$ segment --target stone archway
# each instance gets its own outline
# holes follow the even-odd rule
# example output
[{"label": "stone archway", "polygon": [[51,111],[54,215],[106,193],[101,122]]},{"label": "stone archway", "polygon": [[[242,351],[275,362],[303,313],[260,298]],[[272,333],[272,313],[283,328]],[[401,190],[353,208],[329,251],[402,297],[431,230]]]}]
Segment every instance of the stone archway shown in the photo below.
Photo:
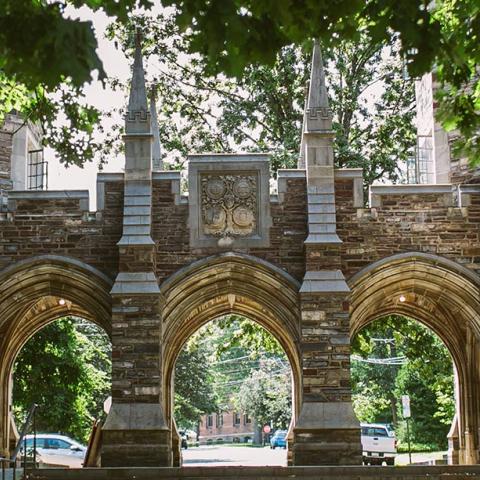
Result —
[{"label": "stone archway", "polygon": [[299,349],[300,329],[298,295],[299,283],[284,271],[260,259],[245,255],[227,253],[195,262],[172,276],[161,287],[163,309],[162,321],[163,333],[163,401],[167,423],[171,429],[175,464],[179,464],[178,449],[178,438],[173,417],[173,374],[176,360],[184,344],[195,331],[209,321],[226,314],[235,313],[246,317],[258,323],[275,336],[287,354],[292,370],[293,397],[292,406],[292,425],[294,425],[302,402],[301,369],[301,358]]},{"label": "stone archway", "polygon": [[111,304],[109,292],[112,284],[111,280],[99,271],[88,265],[71,258],[49,255],[32,258],[18,262],[0,271],[0,386],[1,390],[0,403],[0,448],[3,454],[8,455],[10,430],[10,414],[11,372],[16,356],[29,338],[49,323],[64,316],[72,315],[81,317],[99,325],[110,335],[111,331]]},{"label": "stone archway", "polygon": [[363,327],[376,319],[394,313],[411,317],[423,323],[436,333],[446,346],[451,354],[457,374],[457,410],[458,424],[453,426],[458,432],[458,452],[451,452],[458,455],[458,462],[469,464],[479,463],[480,390],[480,279],[471,271],[452,261],[434,255],[412,252],[392,256],[374,263],[352,277],[349,281],[351,291],[351,335],[353,336]]}]

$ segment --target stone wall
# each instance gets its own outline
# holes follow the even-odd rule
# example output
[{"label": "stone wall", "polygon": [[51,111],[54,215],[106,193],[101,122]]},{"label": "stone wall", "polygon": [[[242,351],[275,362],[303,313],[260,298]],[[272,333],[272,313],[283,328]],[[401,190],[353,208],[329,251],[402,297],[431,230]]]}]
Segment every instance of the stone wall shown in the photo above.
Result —
[{"label": "stone wall", "polygon": [[[438,254],[456,261],[475,271],[480,272],[480,228],[480,194],[471,194],[468,206],[459,208],[452,193],[441,192],[396,193],[400,186],[390,187],[391,192],[377,194],[379,204],[371,208],[354,208],[354,180],[343,178],[336,180],[337,230],[342,242],[339,252],[326,246],[320,253],[314,249],[305,256],[303,241],[307,234],[305,178],[292,178],[287,181],[288,188],[280,202],[274,199],[271,203],[273,225],[270,231],[271,245],[265,248],[237,249],[267,261],[285,270],[300,282],[303,278],[306,260],[316,269],[340,267],[347,278],[374,261],[396,253],[414,251]],[[118,270],[118,249],[116,245],[122,234],[123,181],[105,182],[104,203],[101,212],[89,213],[87,192],[52,192],[24,194],[11,193],[9,201],[9,211],[0,214],[0,268],[29,256],[48,254],[66,255],[79,259],[97,268],[113,278]],[[156,245],[156,273],[160,283],[179,269],[196,260],[220,253],[218,248],[189,249],[188,204],[177,200],[172,188],[172,180],[161,180],[153,183],[152,236]],[[127,258],[126,263],[133,269]]]},{"label": "stone wall", "polygon": [[116,245],[121,235],[123,203],[123,183],[108,183],[105,188],[105,211],[98,214],[88,212],[88,191],[53,192],[10,192],[8,202],[8,212],[0,213],[0,269],[20,260],[34,256],[51,254],[76,258],[98,269],[113,278],[118,268],[118,249]]},{"label": "stone wall", "polygon": [[[281,178],[278,195],[270,197],[271,226],[269,247],[235,248],[235,252],[266,261],[290,274],[302,287],[294,313],[299,316],[300,341],[294,340],[301,356],[302,382],[304,406],[294,432],[293,457],[296,464],[356,463],[360,448],[358,426],[350,404],[349,356],[350,352],[349,296],[348,288],[337,292],[317,290],[308,291],[308,286],[331,282],[334,276],[342,273],[348,279],[377,260],[402,252],[423,252],[450,259],[480,274],[480,192],[474,187],[460,191],[444,185],[400,186],[383,186],[371,188],[370,208],[364,208],[358,193],[358,172],[343,171],[335,180],[336,230],[343,243],[304,245],[308,230],[306,181],[304,171],[298,170]],[[99,192],[99,212],[88,212],[88,193],[81,191],[59,192],[9,192],[8,210],[0,214],[0,269],[32,256],[49,255],[72,257],[100,270],[112,279],[123,276],[134,284],[138,276],[145,280],[148,271],[158,293],[122,292],[122,284],[113,296],[112,320],[114,393],[116,418],[135,418],[137,429],[130,432],[111,422],[104,436],[109,446],[104,451],[107,465],[133,464],[152,465],[171,464],[171,428],[157,399],[161,398],[162,345],[161,302],[157,282],[160,286],[175,273],[196,261],[227,251],[218,247],[190,248],[188,200],[179,194],[179,178],[172,175],[152,179],[152,245],[118,245],[124,226],[124,179],[122,174],[101,176]],[[348,445],[340,454],[336,447],[326,451],[324,445],[335,445],[335,438],[342,438],[342,445]],[[138,455],[129,451],[131,442],[139,447]],[[150,420],[155,417],[158,421],[153,429]]]},{"label": "stone wall", "polygon": [[[177,201],[172,188],[172,180],[153,182],[152,237],[156,244],[156,272],[160,283],[176,271],[194,261],[206,257],[220,253],[218,248],[200,248],[190,249],[190,241],[188,225],[188,204]],[[268,261],[278,266],[286,271],[300,282],[305,272],[303,246],[303,241],[307,234],[306,196],[304,179],[294,178],[287,180],[287,190],[282,201],[271,202],[271,212],[273,224],[270,231],[270,246],[265,248],[235,249],[252,255]]]},{"label": "stone wall", "polygon": [[398,253],[415,251],[439,255],[455,261],[480,274],[480,191],[469,196],[470,205],[466,207],[458,207],[458,202],[449,186],[394,186],[376,189],[372,187],[372,192],[378,192],[372,200],[377,205],[370,208],[360,209],[354,208],[352,203],[353,181],[342,180],[336,183],[337,199],[337,228],[343,243],[341,247],[342,270],[347,278],[376,260]]}]

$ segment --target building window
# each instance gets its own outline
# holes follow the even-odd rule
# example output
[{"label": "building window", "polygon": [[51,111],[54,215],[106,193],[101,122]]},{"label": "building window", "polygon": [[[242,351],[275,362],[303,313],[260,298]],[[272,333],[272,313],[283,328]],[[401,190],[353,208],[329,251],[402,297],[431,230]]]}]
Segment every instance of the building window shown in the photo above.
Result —
[{"label": "building window", "polygon": [[217,423],[217,427],[222,427],[223,425],[223,414],[221,413],[217,413],[217,417],[216,421]]},{"label": "building window", "polygon": [[233,425],[235,426],[240,425],[241,421],[241,418],[240,420],[241,415],[239,413],[235,412],[233,414]]},{"label": "building window", "polygon": [[46,190],[48,187],[48,163],[44,159],[43,150],[32,150],[28,152],[28,190]]},{"label": "building window", "polygon": [[246,412],[244,415],[244,425],[250,424],[251,422],[251,418]]},{"label": "building window", "polygon": [[206,424],[207,422],[207,428],[212,428],[213,426],[213,415],[207,415]]}]

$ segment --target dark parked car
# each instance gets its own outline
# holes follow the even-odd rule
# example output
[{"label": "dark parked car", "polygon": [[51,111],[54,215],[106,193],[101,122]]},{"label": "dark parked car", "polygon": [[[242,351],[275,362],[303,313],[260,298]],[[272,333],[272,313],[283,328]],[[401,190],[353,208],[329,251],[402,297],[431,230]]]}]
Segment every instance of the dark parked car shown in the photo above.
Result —
[{"label": "dark parked car", "polygon": [[286,437],[287,435],[287,431],[283,430],[277,430],[272,437],[270,441],[270,445],[273,450],[277,447],[279,447],[286,448],[287,444]]}]

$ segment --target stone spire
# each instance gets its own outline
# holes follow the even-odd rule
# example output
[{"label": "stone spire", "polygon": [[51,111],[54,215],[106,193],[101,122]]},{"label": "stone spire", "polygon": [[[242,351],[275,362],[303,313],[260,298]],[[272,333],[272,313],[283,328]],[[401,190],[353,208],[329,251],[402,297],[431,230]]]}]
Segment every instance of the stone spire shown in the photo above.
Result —
[{"label": "stone spire", "polygon": [[141,48],[141,43],[142,37],[140,29],[137,29],[135,37],[135,51],[129,100],[125,122],[125,133],[124,137],[126,162],[125,163],[125,170],[126,180],[151,180],[152,151],[152,138],[150,122],[150,113],[147,100],[145,81]]},{"label": "stone spire", "polygon": [[[125,143],[125,176],[124,199],[123,234],[118,245],[139,246],[152,245],[151,233],[152,177],[152,138],[150,120],[150,113],[147,98],[141,48],[141,32],[137,29],[135,41],[135,53],[128,109],[125,120],[125,134],[123,138]],[[126,274],[122,273],[123,277],[119,274],[118,280],[125,282]]]},{"label": "stone spire", "polygon": [[309,209],[309,235],[304,243],[311,244],[321,244],[342,243],[336,232],[336,216],[334,182],[334,162],[333,147],[334,133],[332,129],[332,114],[329,106],[328,95],[325,82],[325,75],[319,42],[315,40],[313,50],[311,73],[307,104],[305,112],[305,124],[303,136],[308,192],[307,197]]},{"label": "stone spire", "polygon": [[157,95],[156,86],[154,85],[151,90],[150,97],[150,107],[151,125],[151,129],[153,136],[152,153],[153,171],[163,171],[163,164],[161,156],[161,152],[160,135],[159,131],[156,104]]},{"label": "stone spire", "polygon": [[311,132],[316,131],[323,132],[332,130],[332,114],[329,107],[328,94],[325,81],[325,75],[322,56],[320,46],[317,40],[315,40],[313,50],[311,73],[307,107],[306,111],[307,115],[306,130]]},{"label": "stone spire", "polygon": [[141,30],[137,28],[135,36],[135,47],[134,60],[128,107],[126,119],[126,125],[125,132],[127,135],[131,133],[150,133],[150,123],[147,118],[149,114],[146,91],[142,53],[141,49],[142,37]]}]

